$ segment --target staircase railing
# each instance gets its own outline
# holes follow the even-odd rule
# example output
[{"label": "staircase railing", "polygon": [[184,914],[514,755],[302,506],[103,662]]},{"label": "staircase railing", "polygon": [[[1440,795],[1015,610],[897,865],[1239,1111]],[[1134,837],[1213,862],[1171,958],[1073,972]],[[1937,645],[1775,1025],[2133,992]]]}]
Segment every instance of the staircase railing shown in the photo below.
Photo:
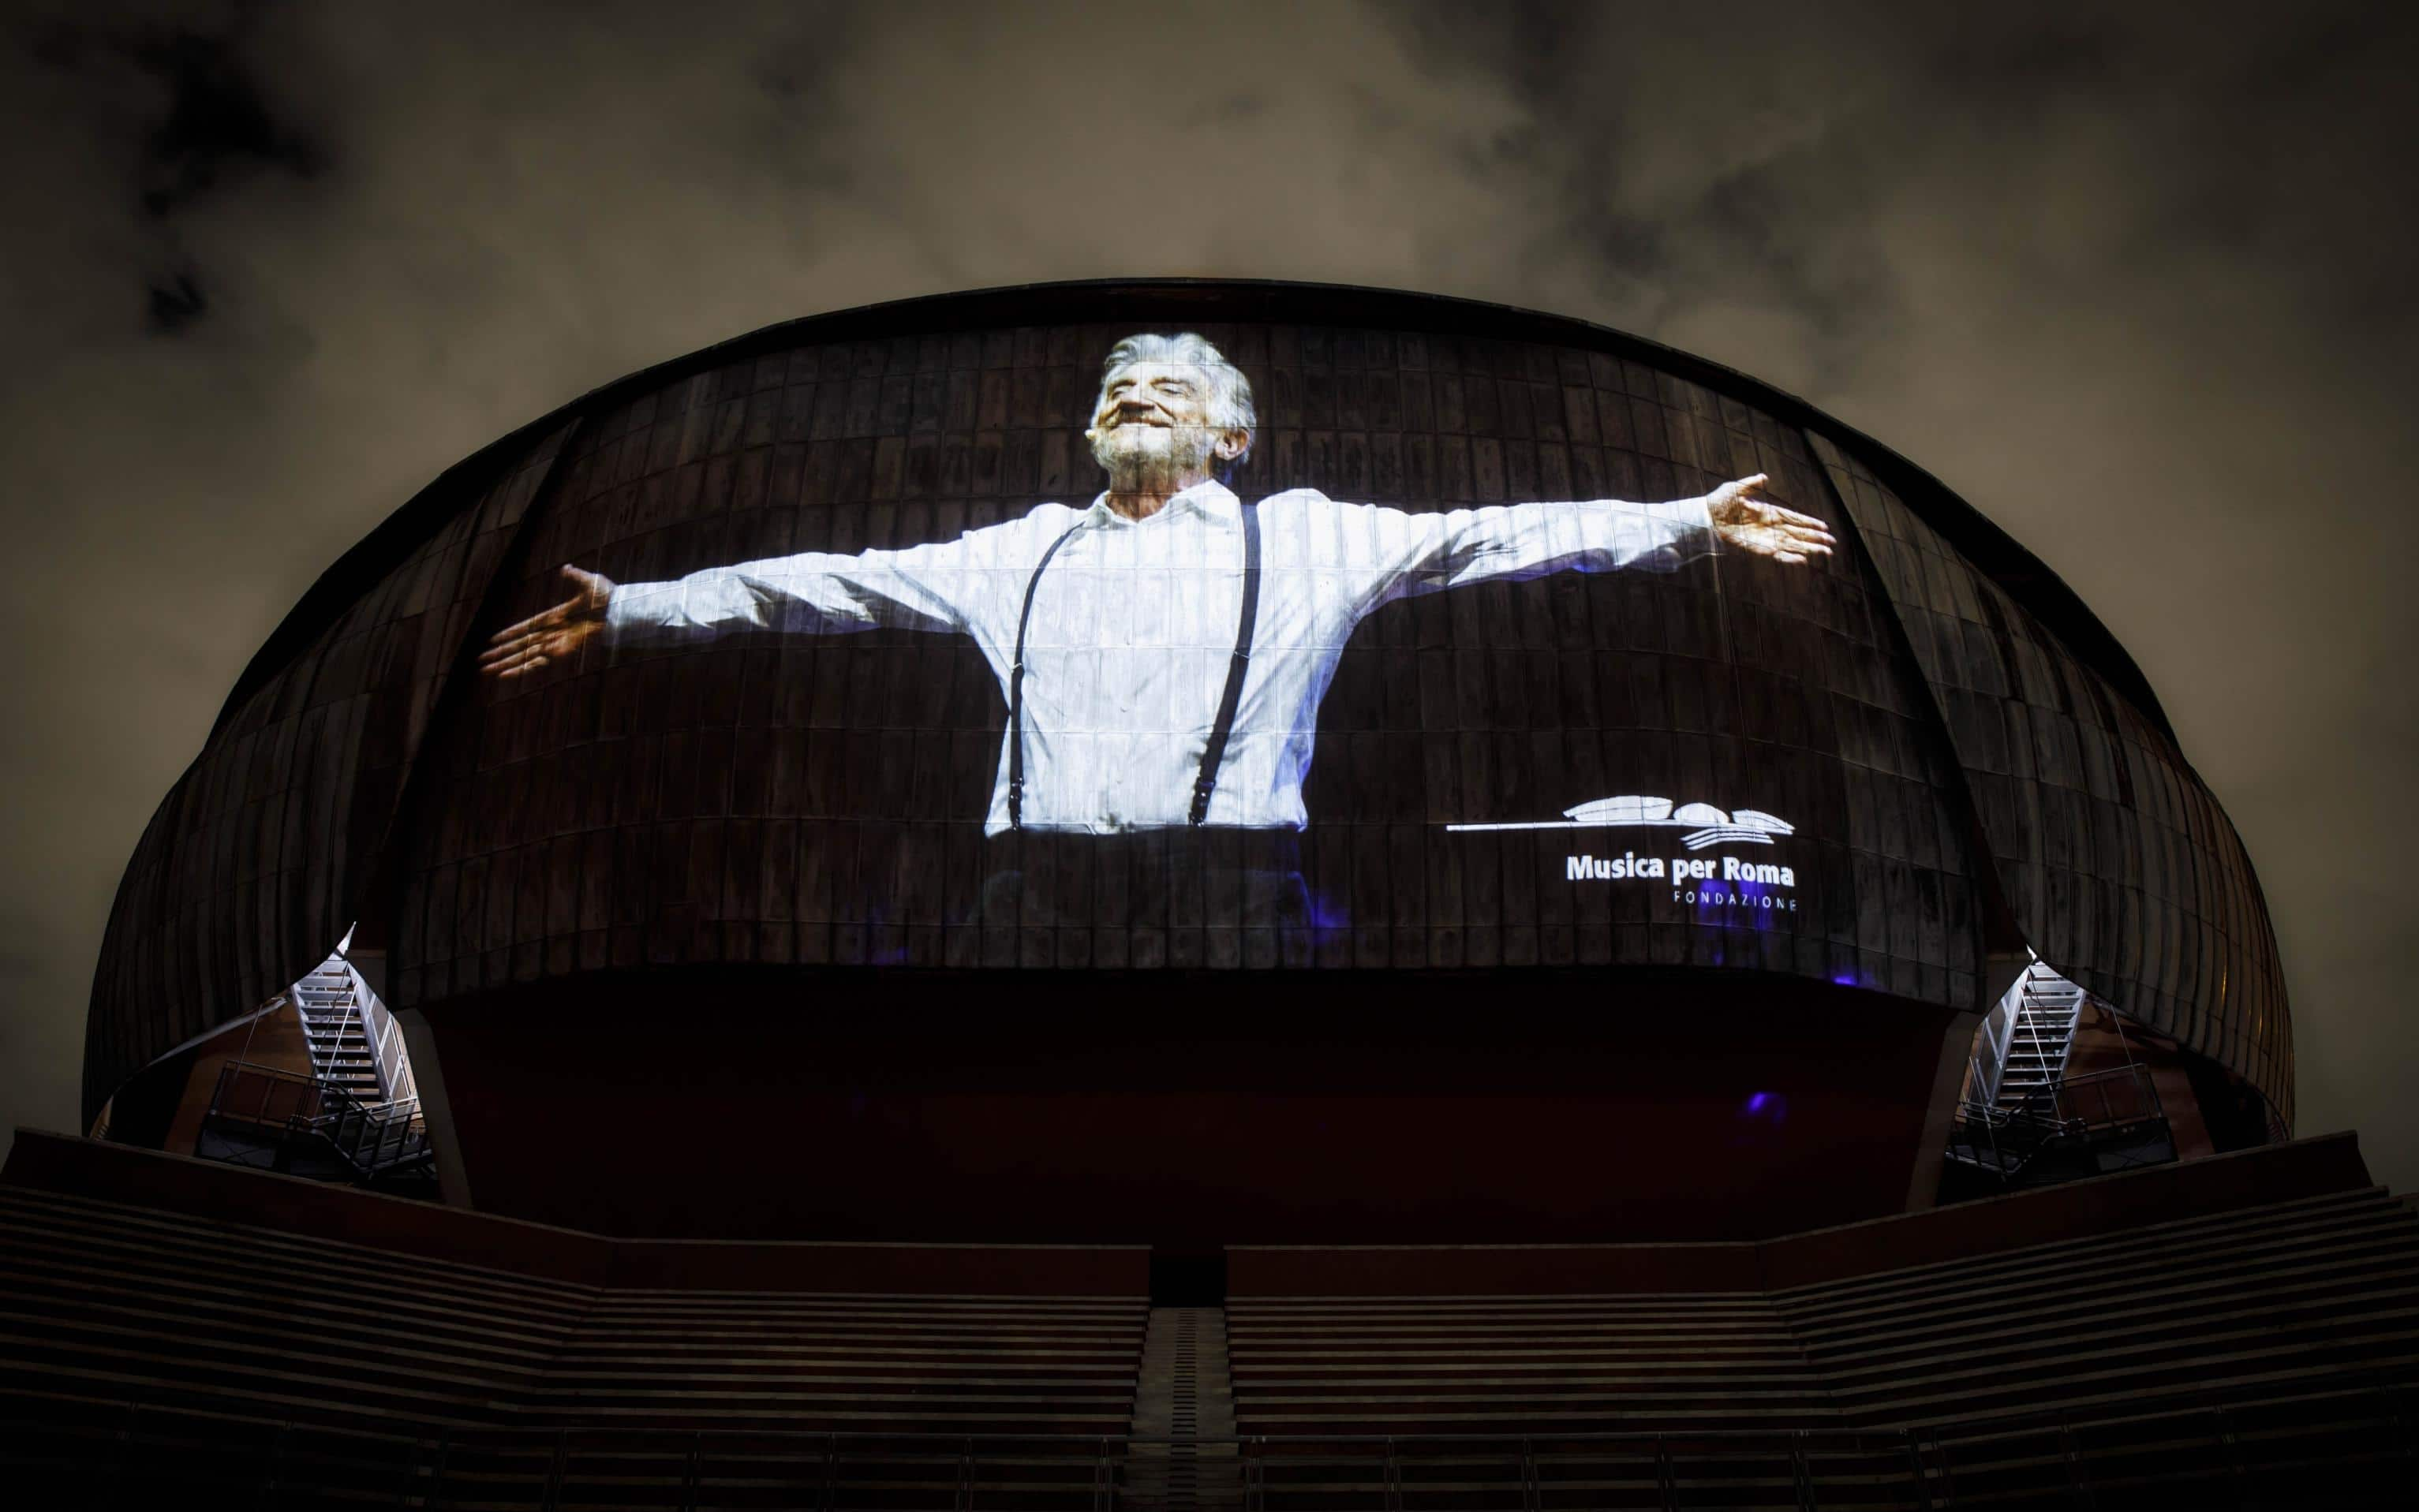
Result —
[{"label": "staircase railing", "polygon": [[2164,1108],[2149,1067],[2130,1064],[2073,1077],[2037,1090],[2014,1105],[1966,1099],[1961,1106],[1949,1147],[1951,1156],[2005,1177],[2012,1177],[2051,1147],[2078,1145],[2165,1121]]},{"label": "staircase railing", "polygon": [[2165,1119],[2164,1107],[2148,1065],[2129,1064],[2078,1077],[2065,1078],[2052,1092],[2059,1120],[2088,1134],[2108,1132]]},{"label": "staircase railing", "polygon": [[222,1068],[208,1114],[213,1124],[246,1124],[284,1138],[311,1138],[322,1143],[364,1179],[425,1163],[433,1156],[417,1097],[383,1104],[367,1104],[342,1089],[311,1077],[262,1065],[232,1061]]},{"label": "staircase railing", "polygon": [[1996,1101],[2017,1014],[2030,970],[2020,973],[1990,1012],[1977,1034],[1974,1052],[1969,1057],[1969,1081],[1965,1092],[1968,1098],[1988,1102]]},{"label": "staircase railing", "polygon": [[416,1084],[398,1020],[371,988],[358,968],[345,955],[331,958],[341,964],[351,987],[354,1007],[383,1095],[390,1100],[410,1099],[416,1095]]}]

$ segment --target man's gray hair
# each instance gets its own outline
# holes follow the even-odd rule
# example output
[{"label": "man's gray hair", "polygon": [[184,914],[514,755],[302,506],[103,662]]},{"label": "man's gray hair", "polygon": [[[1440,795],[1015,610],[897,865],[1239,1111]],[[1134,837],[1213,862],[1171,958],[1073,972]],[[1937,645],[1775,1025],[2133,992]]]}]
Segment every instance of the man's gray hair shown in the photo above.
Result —
[{"label": "man's gray hair", "polygon": [[1239,466],[1248,458],[1257,424],[1254,400],[1247,377],[1209,341],[1197,333],[1186,332],[1171,336],[1145,333],[1126,337],[1111,347],[1104,363],[1102,384],[1103,394],[1117,373],[1137,362],[1153,361],[1192,366],[1204,374],[1209,385],[1208,408],[1211,425],[1219,431],[1240,431],[1245,435],[1242,449],[1228,466]]}]

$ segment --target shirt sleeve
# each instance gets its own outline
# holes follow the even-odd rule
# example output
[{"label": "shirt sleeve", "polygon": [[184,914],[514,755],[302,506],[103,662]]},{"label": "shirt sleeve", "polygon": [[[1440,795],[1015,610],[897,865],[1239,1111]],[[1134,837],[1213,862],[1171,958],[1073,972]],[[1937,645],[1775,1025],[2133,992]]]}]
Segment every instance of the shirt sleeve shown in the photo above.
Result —
[{"label": "shirt sleeve", "polygon": [[955,542],[845,555],[807,553],[701,571],[673,581],[617,585],[607,610],[608,637],[615,645],[657,645],[751,631],[828,634],[885,628],[934,632],[964,631],[990,579],[998,574],[1007,527],[969,531]]},{"label": "shirt sleeve", "polygon": [[1714,545],[1706,501],[1702,497],[1644,505],[1615,500],[1525,503],[1418,514],[1380,506],[1348,506],[1346,551],[1362,559],[1364,613],[1390,601],[1483,582],[1529,579],[1564,571],[1597,573],[1639,568],[1668,573],[1710,553]]}]

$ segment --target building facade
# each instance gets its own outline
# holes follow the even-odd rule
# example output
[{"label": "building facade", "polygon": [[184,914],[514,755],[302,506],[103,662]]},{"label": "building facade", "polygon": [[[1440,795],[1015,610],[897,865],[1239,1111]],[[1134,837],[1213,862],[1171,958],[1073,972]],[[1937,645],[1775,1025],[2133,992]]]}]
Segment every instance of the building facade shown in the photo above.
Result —
[{"label": "building facade", "polygon": [[[1317,286],[1169,282],[1057,285],[921,299],[776,326],[598,389],[453,467],[331,568],[262,649],[142,839],[114,909],[89,1019],[85,1110],[164,1143],[198,1047],[285,993],[337,944],[405,1034],[451,1196],[480,1208],[629,1233],[1414,1240],[1473,1220],[1518,1237],[1749,1237],[1930,1204],[1958,1105],[1992,1102],[2030,964],[2080,990],[2212,1150],[2281,1137],[2292,1118],[2291,1029],[2272,931],[2248,858],[2121,646],[2033,555],[1895,452],[1741,374],[1581,322],[1435,298]],[[1095,507],[1105,359],[1131,335],[1200,335],[1252,398],[1248,449],[1214,488],[1131,530]],[[563,600],[569,565],[617,584],[614,632],[507,680],[479,674],[492,635]],[[1790,561],[1710,527],[1702,499],[1758,474],[1767,499],[1828,526],[1835,551]],[[1197,824],[1183,782],[1214,735],[1223,751]]]}]

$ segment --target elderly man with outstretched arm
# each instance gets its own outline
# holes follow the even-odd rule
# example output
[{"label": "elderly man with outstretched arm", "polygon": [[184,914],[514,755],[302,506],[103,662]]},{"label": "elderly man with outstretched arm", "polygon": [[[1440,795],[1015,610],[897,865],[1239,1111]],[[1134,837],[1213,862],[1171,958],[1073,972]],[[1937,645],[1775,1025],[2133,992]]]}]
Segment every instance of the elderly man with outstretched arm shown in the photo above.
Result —
[{"label": "elderly man with outstretched arm", "polygon": [[481,660],[487,675],[513,680],[565,661],[586,644],[664,645],[747,631],[824,635],[883,627],[969,634],[997,675],[1009,712],[985,832],[1031,830],[1104,833],[1189,826],[1300,831],[1319,704],[1355,625],[1387,602],[1482,582],[1635,568],[1669,571],[1723,545],[1795,566],[1834,549],[1826,524],[1764,498],[1763,474],[1724,484],[1705,496],[1665,503],[1537,502],[1422,513],[1334,500],[1304,488],[1245,504],[1217,480],[1248,455],[1256,424],[1248,383],[1199,335],[1130,337],[1111,349],[1088,437],[1110,486],[1084,509],[1055,502],[947,542],[849,555],[807,553],[698,572],[676,581],[624,585],[566,564],[572,597],[498,634]]}]

